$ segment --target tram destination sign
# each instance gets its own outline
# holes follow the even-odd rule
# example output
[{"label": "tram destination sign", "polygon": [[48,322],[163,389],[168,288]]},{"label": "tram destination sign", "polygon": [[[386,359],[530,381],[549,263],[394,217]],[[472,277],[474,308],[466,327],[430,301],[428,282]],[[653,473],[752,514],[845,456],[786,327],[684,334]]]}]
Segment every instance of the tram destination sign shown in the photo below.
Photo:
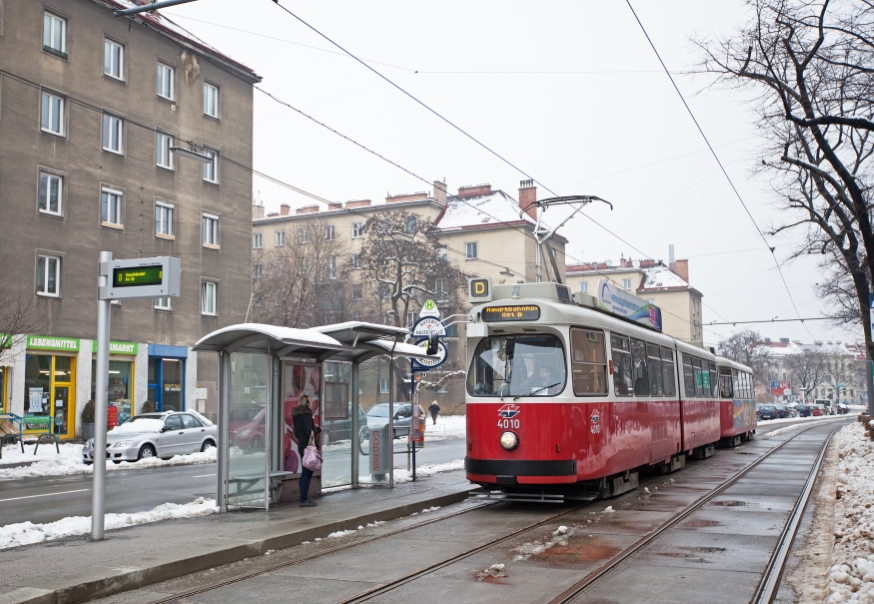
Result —
[{"label": "tram destination sign", "polygon": [[481,313],[482,321],[487,322],[520,321],[537,321],[540,317],[540,306],[528,304],[526,305],[516,305],[496,306],[486,307],[482,309]]},{"label": "tram destination sign", "polygon": [[100,268],[101,275],[107,276],[107,285],[99,288],[99,299],[132,299],[170,297],[178,297],[180,293],[181,262],[178,258],[167,256],[158,257],[118,260],[101,263]]}]

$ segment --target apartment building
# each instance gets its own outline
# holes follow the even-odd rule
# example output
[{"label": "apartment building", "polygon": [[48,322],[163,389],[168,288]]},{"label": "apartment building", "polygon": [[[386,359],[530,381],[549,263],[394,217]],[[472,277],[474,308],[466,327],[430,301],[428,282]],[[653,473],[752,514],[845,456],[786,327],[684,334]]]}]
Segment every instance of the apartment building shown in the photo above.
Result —
[{"label": "apartment building", "polygon": [[118,18],[112,12],[137,4],[126,0],[0,0],[0,218],[5,226],[0,258],[11,279],[33,291],[41,324],[38,333],[16,334],[14,347],[1,360],[0,409],[37,420],[46,416],[59,421],[63,438],[75,437],[81,408],[93,395],[97,304],[96,293],[98,253],[111,250],[116,258],[176,255],[182,262],[182,289],[180,298],[130,301],[113,305],[111,320],[110,402],[115,404],[120,418],[140,411],[147,400],[164,410],[194,408],[210,412],[210,384],[215,378],[215,359],[199,361],[190,348],[205,333],[244,320],[251,290],[251,187],[253,84],[261,80],[253,70],[222,54],[157,12]]}]

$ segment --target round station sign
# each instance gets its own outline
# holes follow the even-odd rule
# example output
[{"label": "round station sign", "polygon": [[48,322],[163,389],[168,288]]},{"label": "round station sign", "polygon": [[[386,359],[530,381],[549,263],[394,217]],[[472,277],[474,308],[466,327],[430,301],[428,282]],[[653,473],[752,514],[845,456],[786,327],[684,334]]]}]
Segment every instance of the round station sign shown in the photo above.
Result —
[{"label": "round station sign", "polygon": [[[428,358],[413,358],[412,361],[416,367],[422,370],[429,370],[440,366],[446,361],[447,355],[447,349],[443,342],[438,342],[436,358],[432,359]],[[428,346],[428,340],[426,337],[415,342],[415,345],[425,350]]]},{"label": "round station sign", "polygon": [[412,336],[417,337],[427,337],[433,334],[437,334],[439,336],[446,336],[446,332],[445,327],[440,319],[436,317],[427,316],[419,319],[414,326],[412,330]]}]

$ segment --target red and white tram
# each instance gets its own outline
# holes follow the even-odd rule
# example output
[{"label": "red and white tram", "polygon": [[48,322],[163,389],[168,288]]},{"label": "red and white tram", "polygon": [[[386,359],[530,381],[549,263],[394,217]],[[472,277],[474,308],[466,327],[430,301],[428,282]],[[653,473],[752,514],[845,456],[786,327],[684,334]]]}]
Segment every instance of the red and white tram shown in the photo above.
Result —
[{"label": "red and white tram", "polygon": [[717,367],[718,371],[720,404],[721,444],[732,447],[750,439],[756,430],[756,411],[753,378],[749,367],[722,357],[717,357]]},{"label": "red and white tram", "polygon": [[[700,459],[711,455],[722,436],[730,436],[723,426],[721,412],[733,401],[720,399],[717,375],[721,365],[741,374],[750,370],[704,350],[600,309],[597,298],[576,293],[572,299],[566,286],[553,283],[525,283],[487,287],[491,300],[472,307],[473,322],[467,325],[469,368],[467,380],[467,455],[464,463],[468,479],[491,491],[533,495],[556,492],[570,498],[610,497],[638,486],[638,470],[652,465],[666,472],[683,467],[688,455]],[[748,423],[742,423],[743,435],[750,432]]]}]

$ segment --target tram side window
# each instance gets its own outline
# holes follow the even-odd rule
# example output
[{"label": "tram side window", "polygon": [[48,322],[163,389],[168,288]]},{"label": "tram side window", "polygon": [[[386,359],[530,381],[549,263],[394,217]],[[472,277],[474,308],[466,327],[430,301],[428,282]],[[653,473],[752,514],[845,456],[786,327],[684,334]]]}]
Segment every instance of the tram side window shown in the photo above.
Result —
[{"label": "tram side window", "polygon": [[696,357],[692,357],[691,360],[692,368],[694,372],[695,388],[695,394],[697,398],[704,398],[705,394],[705,389],[703,384],[702,361]]},{"label": "tram side window", "polygon": [[647,344],[648,368],[650,396],[664,396],[662,381],[662,371],[659,346]]},{"label": "tram side window", "polygon": [[733,399],[732,377],[729,369],[727,372],[724,368],[720,373],[719,378],[720,398]]},{"label": "tram side window", "polygon": [[633,388],[635,396],[647,396],[649,392],[649,386],[647,372],[647,360],[646,343],[632,338],[631,343],[633,363]]},{"label": "tram side window", "polygon": [[685,395],[688,398],[695,396],[695,375],[693,371],[692,362],[693,361],[692,357],[685,353],[682,354],[683,364],[683,371]]},{"label": "tram side window", "polygon": [[750,374],[743,372],[742,374],[745,383],[745,387],[744,394],[747,399],[753,398],[753,393],[752,382]]},{"label": "tram side window", "polygon": [[676,396],[676,375],[673,352],[669,349],[662,347],[661,349],[662,367],[664,394],[671,397]]},{"label": "tram side window", "polygon": [[614,373],[613,377],[615,394],[618,396],[630,396],[633,394],[632,383],[632,370],[633,366],[630,346],[628,338],[611,333],[611,348],[612,358],[614,365]]},{"label": "tram side window", "polygon": [[600,331],[574,328],[571,331],[572,359],[572,373],[574,395],[607,394],[607,371],[605,341],[604,333]]},{"label": "tram side window", "polygon": [[733,391],[735,396],[739,398],[744,398],[744,395],[741,389],[740,373],[737,369],[732,369],[732,375]]},{"label": "tram side window", "polygon": [[717,370],[716,366],[714,362],[709,362],[710,385],[711,389],[711,398],[718,398],[718,387],[719,385],[717,375]]}]

